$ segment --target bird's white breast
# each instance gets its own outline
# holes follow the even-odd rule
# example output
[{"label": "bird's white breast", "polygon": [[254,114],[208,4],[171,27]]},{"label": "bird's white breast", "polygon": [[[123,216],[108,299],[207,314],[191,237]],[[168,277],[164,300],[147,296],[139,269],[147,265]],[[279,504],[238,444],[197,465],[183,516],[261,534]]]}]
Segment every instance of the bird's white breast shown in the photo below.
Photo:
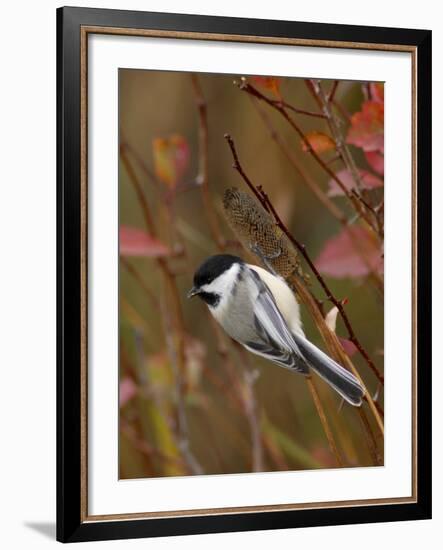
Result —
[{"label": "bird's white breast", "polygon": [[248,264],[248,266],[258,274],[265,283],[273,295],[277,305],[282,315],[291,331],[304,336],[300,315],[300,307],[292,291],[283,279],[271,274],[267,270],[255,265]]}]

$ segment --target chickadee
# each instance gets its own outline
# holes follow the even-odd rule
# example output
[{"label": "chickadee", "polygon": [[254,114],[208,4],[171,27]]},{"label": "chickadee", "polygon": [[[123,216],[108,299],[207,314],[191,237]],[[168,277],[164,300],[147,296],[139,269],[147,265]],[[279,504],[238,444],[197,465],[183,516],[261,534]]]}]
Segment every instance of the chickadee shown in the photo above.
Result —
[{"label": "chickadee", "polygon": [[299,306],[293,293],[283,279],[258,266],[248,264],[235,255],[212,255],[199,267],[194,276],[194,284],[187,297],[199,296],[207,305],[212,315],[230,336],[248,350],[294,372],[308,375],[312,369],[343,397],[346,401],[355,406],[361,406],[364,390],[356,377],[333,360],[306,339],[302,329]]}]

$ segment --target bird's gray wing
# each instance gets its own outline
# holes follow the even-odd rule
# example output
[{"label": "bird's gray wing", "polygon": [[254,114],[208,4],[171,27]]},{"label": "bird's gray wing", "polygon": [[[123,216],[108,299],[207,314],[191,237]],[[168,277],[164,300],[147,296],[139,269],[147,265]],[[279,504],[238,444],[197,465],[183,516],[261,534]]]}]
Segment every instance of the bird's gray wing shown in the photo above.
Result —
[{"label": "bird's gray wing", "polygon": [[307,375],[311,368],[339,393],[345,400],[355,406],[360,406],[365,392],[359,380],[351,373],[302,336],[291,332],[277,306],[273,295],[259,275],[250,270],[257,286],[258,293],[254,308],[254,318],[256,335],[255,341],[246,343],[247,349],[272,361],[284,367]]},{"label": "bird's gray wing", "polygon": [[300,372],[305,374],[309,374],[309,368],[305,360],[302,355],[293,335],[278,308],[271,292],[267,286],[256,272],[249,270],[251,275],[255,282],[257,287],[258,293],[256,301],[254,305],[254,320],[257,338],[253,341],[248,341],[243,345],[252,352],[264,357],[269,360],[273,361],[286,368]]}]

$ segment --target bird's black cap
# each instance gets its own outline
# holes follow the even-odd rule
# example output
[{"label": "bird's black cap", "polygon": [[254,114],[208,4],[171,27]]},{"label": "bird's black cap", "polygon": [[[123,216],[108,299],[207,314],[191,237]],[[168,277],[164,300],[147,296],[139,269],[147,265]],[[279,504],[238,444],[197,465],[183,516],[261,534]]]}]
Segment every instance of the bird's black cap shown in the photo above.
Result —
[{"label": "bird's black cap", "polygon": [[210,283],[222,273],[229,269],[234,263],[239,263],[243,264],[244,262],[240,257],[226,254],[212,256],[206,259],[197,270],[194,276],[194,287],[197,288]]}]

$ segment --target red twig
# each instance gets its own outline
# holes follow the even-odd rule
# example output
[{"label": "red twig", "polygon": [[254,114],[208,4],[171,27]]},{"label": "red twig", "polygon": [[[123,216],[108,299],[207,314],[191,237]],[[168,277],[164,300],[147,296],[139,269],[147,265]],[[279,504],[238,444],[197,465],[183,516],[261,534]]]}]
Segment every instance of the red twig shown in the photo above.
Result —
[{"label": "red twig", "polygon": [[264,202],[260,193],[244,171],[239,161],[236,149],[232,137],[227,133],[225,133],[224,136],[231,150],[234,161],[233,168],[238,171],[241,176],[250,189],[254,194],[260,202],[267,212],[270,212],[268,205],[264,203]]},{"label": "red twig", "polygon": [[337,118],[330,105],[329,96],[326,95],[320,81],[315,79],[309,80],[305,81],[308,89],[318,105],[323,111],[336,144],[337,152],[354,180],[355,189],[351,191],[355,198],[360,201],[370,214],[372,214],[374,222],[371,226],[374,232],[379,236],[380,240],[383,240],[384,234],[384,229],[380,219],[374,209],[365,198],[366,193],[361,176],[354,159],[341,130],[341,121]]},{"label": "red twig", "polygon": [[356,211],[372,229],[372,224],[363,206],[358,199],[348,190],[343,182],[337,175],[319,155],[314,149],[309,141],[301,129],[292,117],[288,113],[285,108],[281,103],[270,99],[244,80],[242,80],[239,86],[241,90],[263,101],[278,111],[286,120],[302,140],[307,151],[317,162],[321,167],[337,184],[351,203]]},{"label": "red twig", "polygon": [[328,97],[324,91],[319,80],[310,79],[306,79],[305,82],[308,89],[316,102],[325,115],[327,122],[335,141],[337,151],[351,175],[354,181],[355,186],[358,191],[357,198],[360,196],[363,189],[361,178],[351,154],[340,129],[339,124],[331,109]]},{"label": "red twig", "polygon": [[277,101],[269,100],[278,107],[278,106],[283,107],[292,111],[298,114],[301,114],[307,116],[318,118],[326,118],[324,114],[322,113],[311,111],[306,110],[298,108],[295,107],[285,101],[281,100],[275,100]]},{"label": "red twig", "polygon": [[331,89],[329,93],[327,98],[328,102],[332,102],[334,99],[338,86],[340,81],[339,80],[335,80]]},{"label": "red twig", "polygon": [[251,102],[266,126],[269,132],[270,136],[279,147],[297,174],[325,207],[343,226],[347,226],[347,221],[344,215],[340,209],[322,189],[316,180],[309,175],[297,160],[296,156],[283,137],[276,129],[272,123],[269,116],[256,98],[249,96]]},{"label": "red twig", "polygon": [[305,245],[298,242],[295,238],[288,230],[282,221],[263,189],[259,187],[259,191],[262,195],[264,201],[268,206],[278,226],[285,234],[301,253],[319,282],[325,293],[328,300],[332,302],[337,308],[342,318],[348,332],[349,341],[352,341],[366,361],[378,380],[383,383],[384,379],[355,335],[351,324],[344,310],[343,302],[336,299],[328,286],[314,264],[306,250]]}]

